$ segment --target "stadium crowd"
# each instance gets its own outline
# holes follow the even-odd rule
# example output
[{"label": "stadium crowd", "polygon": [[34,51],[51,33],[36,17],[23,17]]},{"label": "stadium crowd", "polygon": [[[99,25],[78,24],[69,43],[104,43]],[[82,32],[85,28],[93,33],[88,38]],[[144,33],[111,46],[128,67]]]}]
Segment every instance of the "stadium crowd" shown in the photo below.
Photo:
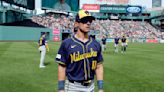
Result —
[{"label": "stadium crowd", "polygon": [[101,26],[104,26],[110,35],[111,38],[114,38],[116,35],[120,37],[120,36],[125,35],[128,37],[133,38],[159,38],[161,34],[159,30],[155,29],[153,26],[146,22],[136,21],[121,21],[117,20],[119,21],[115,20],[102,20],[98,23],[101,24],[103,25]]},{"label": "stadium crowd", "polygon": [[72,18],[71,17],[67,17],[63,15],[63,16],[56,15],[52,14],[53,15],[44,16],[38,15],[40,16],[34,16],[32,17],[32,21],[38,24],[49,28],[52,29],[57,28],[55,29],[66,30],[72,30],[73,28],[74,22]]},{"label": "stadium crowd", "polygon": [[[143,38],[153,39],[164,38],[164,34],[162,33],[147,22],[137,21],[128,21],[112,20],[106,19],[108,20],[96,20],[92,23],[91,28],[92,30],[99,31],[100,35],[108,35],[109,38],[113,38],[117,35],[118,37],[122,37],[124,35],[129,38],[136,39],[145,39]],[[34,16],[32,17],[32,21],[39,24],[40,25],[53,29],[56,28],[60,30],[73,30],[74,23],[74,19],[71,17],[67,17],[63,15],[61,16],[57,16],[53,14],[46,16]]]}]

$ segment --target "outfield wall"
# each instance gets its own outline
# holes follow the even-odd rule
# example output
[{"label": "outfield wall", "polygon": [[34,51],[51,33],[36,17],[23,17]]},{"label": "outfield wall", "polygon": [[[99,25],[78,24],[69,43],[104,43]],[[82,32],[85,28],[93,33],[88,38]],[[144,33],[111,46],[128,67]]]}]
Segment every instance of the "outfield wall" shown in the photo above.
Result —
[{"label": "outfield wall", "polygon": [[24,27],[8,26],[0,26],[0,41],[35,41],[39,39],[41,35],[41,32],[47,32],[49,33],[48,40],[52,40],[53,39],[52,30],[47,28],[42,28],[28,27]]}]

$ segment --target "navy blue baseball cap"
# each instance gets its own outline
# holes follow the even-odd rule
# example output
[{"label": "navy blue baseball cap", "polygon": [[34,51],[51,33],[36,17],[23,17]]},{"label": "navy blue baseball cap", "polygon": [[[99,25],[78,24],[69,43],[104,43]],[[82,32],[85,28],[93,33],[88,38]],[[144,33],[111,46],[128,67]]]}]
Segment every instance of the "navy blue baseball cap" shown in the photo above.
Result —
[{"label": "navy blue baseball cap", "polygon": [[79,10],[78,15],[77,13],[75,21],[77,22],[81,22],[81,20],[92,20],[90,21],[95,20],[95,17],[91,16],[91,15],[88,11],[84,10]]}]

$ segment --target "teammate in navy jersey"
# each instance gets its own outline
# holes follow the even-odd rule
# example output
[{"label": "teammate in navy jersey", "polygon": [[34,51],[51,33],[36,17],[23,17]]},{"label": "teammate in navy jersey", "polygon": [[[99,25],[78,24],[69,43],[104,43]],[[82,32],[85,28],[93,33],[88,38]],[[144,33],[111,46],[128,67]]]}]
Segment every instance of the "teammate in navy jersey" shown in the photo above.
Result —
[{"label": "teammate in navy jersey", "polygon": [[119,40],[120,38],[116,36],[114,39],[114,42],[115,52],[118,53],[118,50],[119,46],[118,48],[119,42]]},{"label": "teammate in navy jersey", "polygon": [[127,44],[126,41],[126,37],[124,35],[121,39],[122,45],[121,49],[121,53],[125,53],[126,51]]},{"label": "teammate in navy jersey", "polygon": [[41,54],[39,67],[41,68],[45,68],[44,61],[46,53],[46,50],[49,51],[48,45],[45,37],[46,37],[46,33],[43,33],[38,42],[39,48],[38,48]]},{"label": "teammate in navy jersey", "polygon": [[106,49],[106,36],[104,35],[101,41],[102,41],[102,51],[104,52]]},{"label": "teammate in navy jersey", "polygon": [[[94,77],[96,74],[98,88],[99,92],[103,92],[103,66],[102,61],[103,63],[103,58],[101,52],[101,45],[94,39],[88,35],[90,28],[92,22],[95,18],[89,14],[89,12],[84,10],[80,10],[77,15],[76,18],[75,23],[76,21],[78,25],[76,34],[75,34],[70,38],[68,38],[62,42],[60,48],[56,57],[56,61],[58,64],[58,92],[94,92]],[[64,80],[67,79],[66,81]]]}]

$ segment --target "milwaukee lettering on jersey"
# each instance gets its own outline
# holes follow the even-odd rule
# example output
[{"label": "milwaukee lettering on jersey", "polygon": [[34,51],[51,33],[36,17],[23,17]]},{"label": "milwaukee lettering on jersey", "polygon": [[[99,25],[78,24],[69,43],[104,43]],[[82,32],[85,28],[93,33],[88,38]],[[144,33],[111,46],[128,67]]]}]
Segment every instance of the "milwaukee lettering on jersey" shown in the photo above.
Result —
[{"label": "milwaukee lettering on jersey", "polygon": [[77,62],[86,58],[96,57],[97,55],[97,51],[95,51],[91,48],[90,47],[90,52],[82,54],[81,55],[79,51],[75,52],[72,54],[70,54],[71,58],[71,63],[76,62]]}]

